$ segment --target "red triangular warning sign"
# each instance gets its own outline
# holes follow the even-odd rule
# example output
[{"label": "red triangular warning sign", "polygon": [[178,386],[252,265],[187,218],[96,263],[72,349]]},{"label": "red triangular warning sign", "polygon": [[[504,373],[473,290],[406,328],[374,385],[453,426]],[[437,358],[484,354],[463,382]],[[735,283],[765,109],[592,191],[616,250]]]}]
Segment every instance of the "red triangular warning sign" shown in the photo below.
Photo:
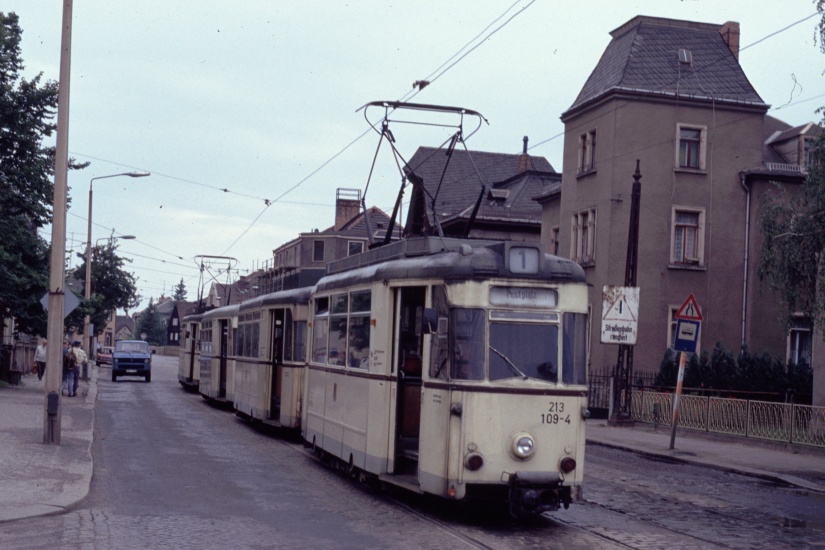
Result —
[{"label": "red triangular warning sign", "polygon": [[673,317],[677,319],[696,321],[702,321],[703,319],[699,306],[693,294],[691,293]]}]

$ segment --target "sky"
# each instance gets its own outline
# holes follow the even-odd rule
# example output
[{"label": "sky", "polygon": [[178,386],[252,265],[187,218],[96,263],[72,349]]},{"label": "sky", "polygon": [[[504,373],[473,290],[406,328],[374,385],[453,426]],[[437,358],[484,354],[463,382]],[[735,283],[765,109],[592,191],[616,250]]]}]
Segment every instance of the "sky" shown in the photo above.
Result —
[{"label": "sky", "polygon": [[[611,39],[609,33],[638,14],[718,24],[740,22],[740,64],[772,115],[794,126],[823,119],[814,111],[825,102],[825,57],[816,41],[816,10],[813,0],[585,0],[479,0],[471,3],[452,0],[336,1],[214,0],[73,0],[69,128],[69,156],[90,166],[68,173],[70,203],[66,232],[71,267],[78,265],[86,242],[89,186],[93,186],[92,243],[102,244],[113,235],[134,235],[135,239],[118,241],[118,254],[131,260],[125,268],[136,275],[142,308],[184,281],[188,299],[196,299],[201,280],[197,256],[234,257],[232,279],[271,263],[272,250],[306,232],[333,226],[336,189],[361,189],[368,205],[391,211],[401,180],[389,154],[383,149],[371,180],[367,181],[378,141],[359,108],[368,102],[386,100],[458,106],[478,111],[488,120],[466,143],[471,150],[519,154],[528,135],[531,155],[544,156],[561,173],[563,125],[559,116],[570,107]],[[62,0],[5,0],[0,10],[19,14],[25,76],[59,80]],[[450,129],[424,125],[392,126],[398,150],[407,159],[421,146],[439,147]],[[98,178],[138,170],[152,173],[144,178]],[[412,86],[419,79],[432,82],[420,91]],[[370,110],[370,120],[380,120],[381,112]],[[40,232],[50,242],[51,227]],[[425,122],[456,122],[436,117]]]}]

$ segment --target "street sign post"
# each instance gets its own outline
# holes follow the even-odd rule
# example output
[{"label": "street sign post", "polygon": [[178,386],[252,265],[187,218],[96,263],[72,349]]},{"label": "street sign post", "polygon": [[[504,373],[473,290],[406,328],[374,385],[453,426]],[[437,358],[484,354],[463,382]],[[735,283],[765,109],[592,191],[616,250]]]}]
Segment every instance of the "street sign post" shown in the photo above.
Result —
[{"label": "street sign post", "polygon": [[683,382],[686,362],[686,353],[695,353],[700,333],[701,323],[703,319],[698,303],[691,293],[674,316],[677,321],[676,337],[674,343],[674,350],[681,351],[676,390],[674,395],[672,429],[669,449],[674,449],[676,432],[679,415],[679,405]]}]

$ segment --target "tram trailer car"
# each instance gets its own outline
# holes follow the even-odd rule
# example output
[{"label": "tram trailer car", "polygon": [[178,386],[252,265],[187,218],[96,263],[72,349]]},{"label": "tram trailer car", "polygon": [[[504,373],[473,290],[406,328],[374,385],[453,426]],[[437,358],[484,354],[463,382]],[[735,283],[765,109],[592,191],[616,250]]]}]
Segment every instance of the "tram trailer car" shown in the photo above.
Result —
[{"label": "tram trailer car", "polygon": [[220,405],[230,407],[234,398],[234,375],[236,359],[234,347],[235,335],[238,325],[238,317],[239,305],[232,305],[213,309],[203,314],[200,323],[200,342],[201,346],[199,392],[206,400]]},{"label": "tram trailer car", "polygon": [[503,242],[497,243],[423,237],[393,243],[331,264],[311,298],[310,350],[301,427],[303,438],[319,455],[338,463],[354,475],[453,500],[488,499],[506,503],[512,516],[528,516],[568,506],[580,498],[584,469],[585,421],[588,416],[586,375],[587,293],[583,269],[573,261],[545,254],[540,244]]},{"label": "tram trailer car", "polygon": [[184,339],[179,352],[179,361],[178,376],[179,382],[187,391],[198,392],[200,373],[200,346],[199,342],[200,322],[203,314],[191,314],[185,316],[182,321]]},{"label": "tram trailer car", "polygon": [[300,427],[300,418],[306,362],[308,305],[312,287],[270,293],[241,303],[238,313],[237,348],[234,382],[234,404],[236,415],[243,418],[297,431]]}]

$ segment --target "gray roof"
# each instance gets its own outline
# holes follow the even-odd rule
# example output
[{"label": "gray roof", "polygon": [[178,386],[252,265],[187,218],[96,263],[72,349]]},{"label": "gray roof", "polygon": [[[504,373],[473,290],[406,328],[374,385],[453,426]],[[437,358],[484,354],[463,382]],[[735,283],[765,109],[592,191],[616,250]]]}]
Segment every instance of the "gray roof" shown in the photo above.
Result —
[{"label": "gray roof", "polygon": [[551,187],[559,184],[561,176],[544,157],[521,154],[511,154],[470,151],[455,149],[444,174],[448,158],[444,150],[430,147],[420,147],[408,162],[406,170],[411,171],[421,178],[429,196],[425,199],[428,224],[433,225],[432,212],[430,207],[431,197],[437,195],[436,210],[442,223],[451,220],[468,218],[480,194],[483,182],[489,189],[477,215],[478,220],[496,221],[515,223],[540,221],[541,207],[531,199],[544,193]]},{"label": "gray roof", "polygon": [[[639,94],[708,100],[746,104],[767,109],[766,105],[750,83],[730,48],[720,33],[721,25],[638,16],[610,34],[613,38],[570,109],[562,115],[563,119],[573,111],[612,93],[627,92]],[[689,51],[693,60],[691,64],[680,63],[677,52],[681,49]]]}]

